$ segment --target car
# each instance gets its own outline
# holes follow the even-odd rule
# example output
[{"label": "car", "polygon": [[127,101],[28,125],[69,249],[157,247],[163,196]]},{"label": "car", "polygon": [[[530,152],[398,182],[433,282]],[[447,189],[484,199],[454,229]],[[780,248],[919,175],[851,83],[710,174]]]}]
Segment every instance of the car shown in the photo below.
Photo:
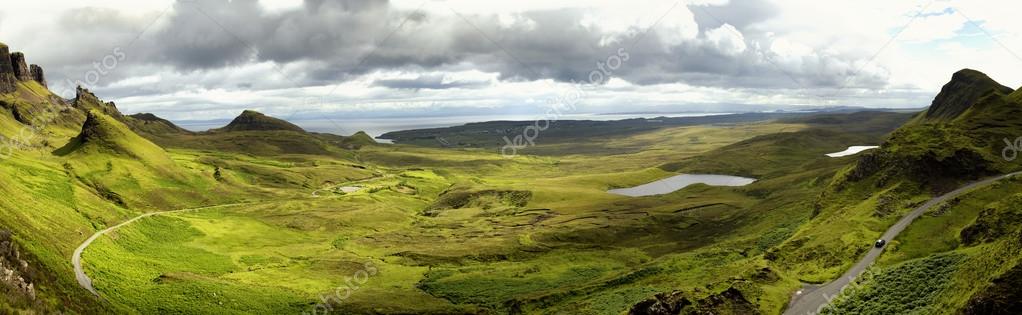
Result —
[{"label": "car", "polygon": [[875,243],[875,247],[878,248],[879,248],[883,247],[886,243],[887,242],[883,239],[878,239]]}]

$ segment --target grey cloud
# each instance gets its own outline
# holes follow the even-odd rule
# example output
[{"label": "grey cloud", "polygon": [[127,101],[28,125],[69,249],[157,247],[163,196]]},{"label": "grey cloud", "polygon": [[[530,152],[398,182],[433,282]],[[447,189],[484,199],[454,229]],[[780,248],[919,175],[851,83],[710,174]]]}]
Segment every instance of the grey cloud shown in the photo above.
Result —
[{"label": "grey cloud", "polygon": [[[110,82],[127,75],[137,75],[148,69],[170,66],[178,72],[218,71],[254,62],[271,61],[281,65],[300,64],[305,68],[287,71],[288,82],[254,83],[259,88],[267,84],[290,85],[316,85],[342,82],[375,70],[445,71],[471,69],[500,73],[500,80],[530,80],[550,78],[561,81],[587,81],[590,73],[620,48],[626,48],[632,58],[613,74],[640,85],[679,82],[701,86],[765,88],[833,87],[845,84],[842,80],[855,72],[852,65],[856,57],[819,54],[784,63],[768,49],[770,38],[756,25],[776,16],[776,8],[762,0],[734,1],[722,7],[707,6],[692,9],[703,32],[728,22],[742,32],[749,49],[741,54],[726,54],[703,37],[669,45],[657,30],[643,36],[640,26],[625,34],[610,34],[598,27],[591,29],[581,26],[585,11],[573,9],[523,12],[521,16],[533,22],[508,26],[500,24],[497,17],[480,15],[444,16],[396,9],[384,0],[306,0],[302,8],[280,12],[266,12],[253,0],[202,0],[178,2],[156,28],[144,35],[128,52],[131,69],[120,69],[104,81]],[[103,34],[125,39],[125,28],[137,32],[150,22],[124,18],[116,12],[97,10],[77,10],[61,19],[62,30],[86,29],[95,38],[108,38]],[[420,78],[416,80],[381,80],[376,85],[397,88],[447,88],[433,78]],[[854,78],[851,83],[857,86],[883,86],[887,79],[881,75],[867,74]],[[91,43],[84,36],[67,39],[100,56],[109,43]],[[219,82],[208,80],[202,84],[240,86],[253,83],[250,77],[243,82]],[[68,71],[76,68],[71,57],[63,59]],[[66,50],[55,54],[74,55]]]},{"label": "grey cloud", "polygon": [[397,89],[447,89],[456,88],[477,87],[489,85],[490,81],[446,81],[444,75],[422,75],[412,79],[383,79],[374,81],[372,85]]}]

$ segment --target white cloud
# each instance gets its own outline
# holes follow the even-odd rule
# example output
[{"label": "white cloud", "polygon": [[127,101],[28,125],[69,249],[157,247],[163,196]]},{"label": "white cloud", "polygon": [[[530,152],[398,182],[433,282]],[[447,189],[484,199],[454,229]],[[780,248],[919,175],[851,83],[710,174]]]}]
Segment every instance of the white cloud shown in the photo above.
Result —
[{"label": "white cloud", "polygon": [[[357,56],[368,54],[390,29],[389,21],[379,21],[379,29],[358,29],[341,35],[358,38],[362,46],[341,52],[342,46],[308,47],[330,39],[309,42],[307,38],[280,45],[341,55],[352,65],[304,56],[241,62],[227,66],[182,70],[168,63],[127,64],[105,79],[96,90],[129,112],[152,111],[177,119],[232,117],[240,108],[255,107],[282,114],[297,106],[313,112],[374,111],[379,112],[428,107],[492,109],[516,108],[553,95],[571,85],[547,78],[572,75],[559,72],[567,62],[586,67],[607,56],[606,47],[629,46],[621,40],[639,34],[659,20],[645,41],[629,52],[634,57],[603,86],[591,88],[583,111],[612,111],[641,106],[683,109],[704,108],[713,104],[925,106],[953,71],[967,67],[983,71],[1010,87],[1022,86],[1022,61],[1009,51],[1022,55],[1022,25],[1013,4],[957,0],[862,1],[768,0],[777,14],[742,22],[743,11],[721,16],[722,22],[699,17],[700,11],[670,0],[631,1],[547,0],[499,1],[455,0],[445,1],[393,0],[392,13],[420,8],[429,14],[425,21],[397,32],[373,60],[382,63],[402,57],[386,49],[412,43],[423,58],[415,63],[355,72],[342,80],[331,77],[316,79],[317,75],[348,69],[357,62]],[[167,17],[159,15],[174,1],[96,0],[70,1],[15,1],[0,8],[0,40],[27,54],[30,62],[57,65],[46,68],[51,77],[70,76],[88,69],[94,60],[129,42],[155,20],[154,30],[166,26]],[[559,12],[576,19],[581,29],[597,34],[591,47],[566,45],[550,31],[538,35],[549,15],[529,15],[538,11]],[[80,19],[81,27],[68,32],[58,25],[63,14],[86,7],[110,14],[107,29]],[[496,26],[484,30],[508,51],[502,51],[474,32],[457,33],[461,22],[455,11],[486,27],[490,23]],[[525,79],[506,75],[507,67],[482,68],[480,63],[509,64],[524,74],[515,58],[544,72],[545,77]],[[725,58],[693,64],[665,52],[697,53],[707,47]],[[301,0],[259,0],[260,5],[272,14],[291,11],[303,5]],[[387,79],[428,82],[442,88],[389,88],[376,83]],[[471,40],[469,47],[452,58],[448,48]],[[303,30],[297,21],[277,30],[285,34]],[[328,95],[321,104],[309,107],[300,100]],[[818,82],[824,87],[804,89],[793,84],[785,73],[809,87]],[[523,37],[501,37],[500,30],[520,30]],[[629,76],[629,70],[648,75],[650,83]],[[138,61],[146,52],[132,50],[129,60]],[[761,73],[742,74],[749,69],[775,73],[758,77]],[[767,81],[759,87],[739,79]],[[713,0],[701,4],[725,5],[726,0]],[[551,51],[567,58],[547,58]],[[154,39],[142,36],[140,46]],[[929,4],[922,17],[912,18]],[[655,54],[640,49],[664,50]],[[235,31],[246,36],[248,29]],[[693,77],[706,80],[684,81]]]},{"label": "white cloud", "polygon": [[725,23],[725,24],[718,28],[710,30],[706,32],[707,39],[717,47],[721,51],[732,56],[740,54],[746,51],[747,47],[744,36],[733,26]]}]

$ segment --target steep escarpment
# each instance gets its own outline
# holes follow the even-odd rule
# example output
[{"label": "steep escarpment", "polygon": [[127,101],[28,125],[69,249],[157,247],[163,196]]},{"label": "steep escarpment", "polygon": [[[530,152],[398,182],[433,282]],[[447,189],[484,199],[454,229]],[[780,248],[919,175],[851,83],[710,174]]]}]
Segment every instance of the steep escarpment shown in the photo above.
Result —
[{"label": "steep escarpment", "polygon": [[11,62],[11,57],[8,46],[0,42],[0,93],[10,93],[16,91],[16,87],[17,79],[15,75],[14,68]]},{"label": "steep escarpment", "polygon": [[941,91],[932,102],[924,116],[926,120],[949,120],[954,119],[972,107],[984,97],[992,97],[1003,96],[1011,93],[1015,90],[998,83],[982,72],[970,69],[963,69],[954,74],[949,82],[943,86]]},{"label": "steep escarpment", "polygon": [[955,73],[932,103],[929,109],[891,134],[879,149],[861,155],[857,163],[847,174],[846,180],[853,182],[875,177],[879,186],[895,182],[899,179],[907,179],[924,185],[938,192],[953,188],[964,181],[1013,170],[1015,166],[1007,162],[1001,153],[1006,149],[1004,139],[1014,139],[1017,133],[1022,130],[1022,116],[1014,115],[1022,110],[1022,105],[1011,98],[1013,90],[998,83],[981,72],[967,69]]},{"label": "steep escarpment", "polygon": [[17,82],[22,81],[34,81],[38,82],[46,87],[44,71],[39,65],[29,65],[24,54],[20,52],[11,53],[7,45],[0,43],[0,93],[14,93],[17,89]]}]

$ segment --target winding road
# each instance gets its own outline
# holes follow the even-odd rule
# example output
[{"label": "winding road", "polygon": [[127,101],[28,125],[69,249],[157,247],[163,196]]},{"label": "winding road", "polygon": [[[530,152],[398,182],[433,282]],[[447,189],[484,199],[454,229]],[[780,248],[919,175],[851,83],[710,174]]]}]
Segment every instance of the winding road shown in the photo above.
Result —
[{"label": "winding road", "polygon": [[[145,218],[158,215],[210,209],[215,208],[261,203],[262,202],[250,202],[226,204],[193,208],[145,213],[116,225],[97,232],[83,242],[74,252],[71,259],[76,279],[80,286],[97,296],[100,296],[92,284],[92,280],[85,273],[81,263],[81,255],[88,246],[97,239],[103,235],[139,220]],[[394,175],[390,174],[385,176],[376,176],[360,180],[344,183],[339,185],[347,185],[385,178],[393,177]],[[321,190],[313,191],[312,197],[318,197],[317,192]]]},{"label": "winding road", "polygon": [[72,257],[72,262],[76,278],[78,282],[81,286],[97,296],[99,295],[92,285],[92,281],[85,273],[81,263],[81,256],[85,249],[93,242],[101,236],[112,231],[141,219],[152,216],[174,213],[203,210],[215,208],[252,204],[258,202],[247,202],[245,203],[236,203],[176,210],[152,212],[143,214],[121,223],[103,230],[97,232],[90,237],[75,250]]},{"label": "winding road", "polygon": [[[873,247],[862,259],[838,279],[821,286],[807,285],[793,298],[784,314],[789,315],[809,315],[819,313],[851,283],[867,269],[880,255],[886,246],[879,248]],[[892,240],[915,220],[933,206],[976,188],[988,185],[999,180],[1021,174],[1021,171],[989,178],[968,184],[953,191],[932,199],[915,209],[888,229],[881,238],[888,241]]]}]

